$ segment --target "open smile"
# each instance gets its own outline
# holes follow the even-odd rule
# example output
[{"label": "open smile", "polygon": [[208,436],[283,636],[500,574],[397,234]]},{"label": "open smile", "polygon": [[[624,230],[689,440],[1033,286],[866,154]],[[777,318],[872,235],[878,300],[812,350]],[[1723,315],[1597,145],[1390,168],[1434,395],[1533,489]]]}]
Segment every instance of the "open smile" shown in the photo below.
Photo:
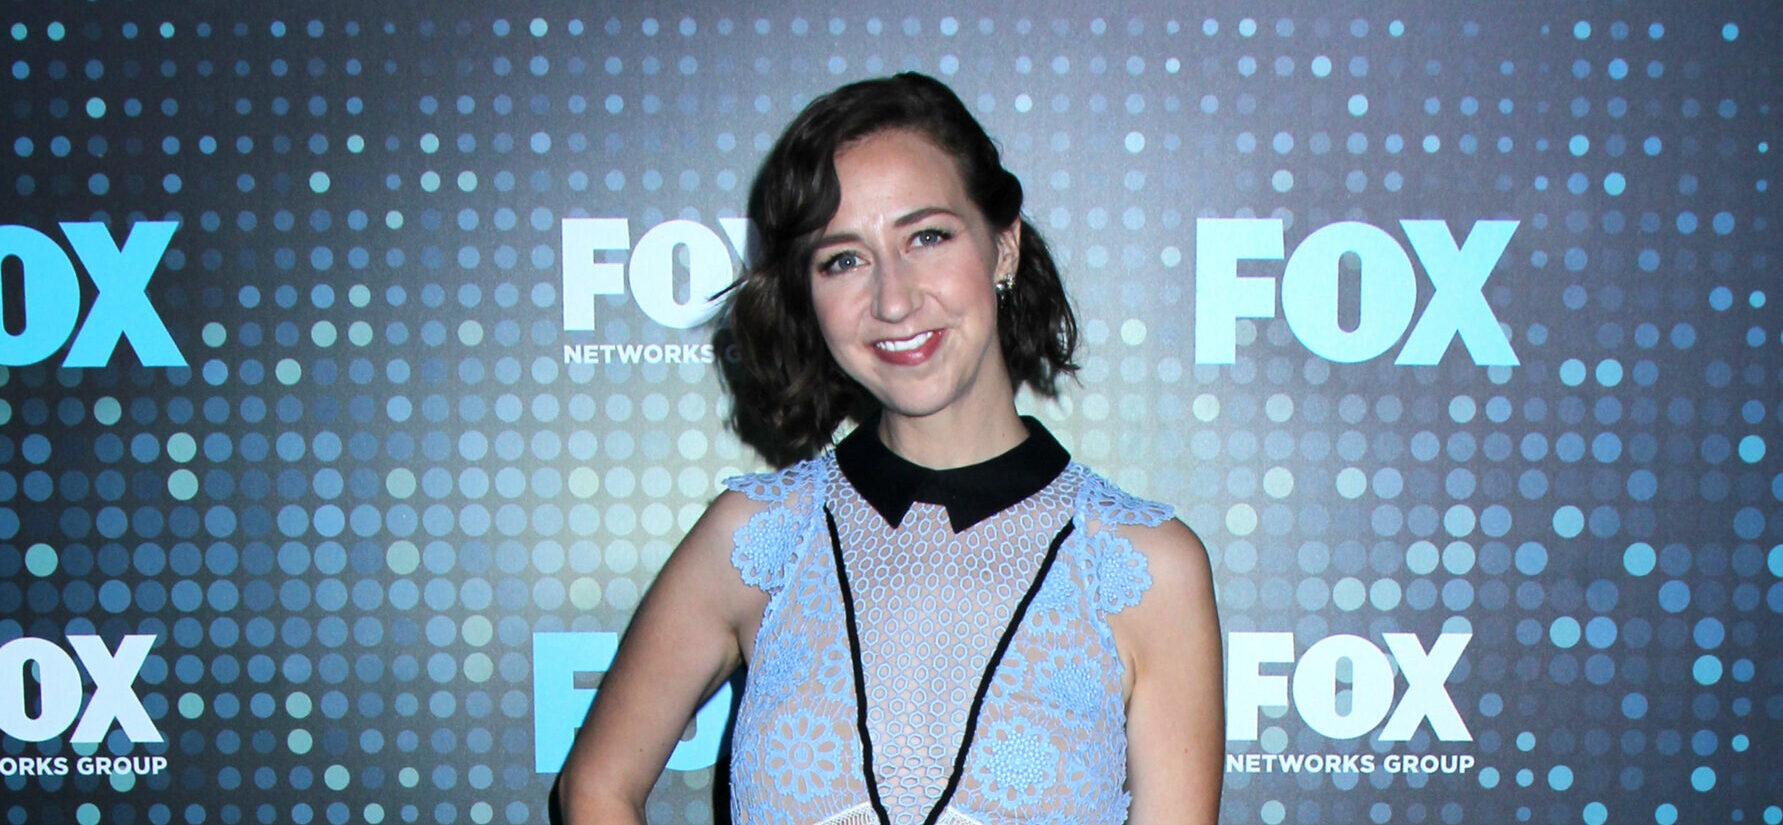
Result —
[{"label": "open smile", "polygon": [[933,329],[920,332],[907,338],[891,339],[883,339],[873,342],[872,347],[877,357],[887,363],[900,366],[912,366],[920,364],[928,360],[938,348],[944,336],[944,330]]}]

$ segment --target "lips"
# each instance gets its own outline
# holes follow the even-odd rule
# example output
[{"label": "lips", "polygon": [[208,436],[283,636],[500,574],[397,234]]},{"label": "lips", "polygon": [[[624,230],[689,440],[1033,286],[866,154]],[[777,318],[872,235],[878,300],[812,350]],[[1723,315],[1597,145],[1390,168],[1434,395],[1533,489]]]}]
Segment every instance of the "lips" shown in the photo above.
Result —
[{"label": "lips", "polygon": [[883,362],[899,366],[914,366],[926,362],[937,351],[945,333],[943,329],[927,330],[905,338],[883,339],[874,342],[871,348],[876,356]]}]

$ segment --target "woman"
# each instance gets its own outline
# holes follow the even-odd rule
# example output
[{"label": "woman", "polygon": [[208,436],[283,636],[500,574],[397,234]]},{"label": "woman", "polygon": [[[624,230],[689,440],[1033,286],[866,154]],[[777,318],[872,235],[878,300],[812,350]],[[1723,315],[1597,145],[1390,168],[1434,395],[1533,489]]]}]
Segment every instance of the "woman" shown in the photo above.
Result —
[{"label": "woman", "polygon": [[848,85],[814,101],[789,127],[765,161],[749,200],[761,247],[726,312],[742,358],[736,409],[807,456],[828,444],[845,417],[860,423],[838,446],[773,473],[734,477],[671,557],[637,613],[564,769],[560,794],[570,823],[641,822],[645,799],[692,712],[743,662],[751,669],[733,737],[732,810],[737,823],[1213,823],[1217,817],[1223,735],[1219,635],[1207,559],[1198,539],[1163,505],[1134,498],[1074,461],[1037,420],[1017,415],[1013,396],[1021,383],[1051,395],[1058,373],[1074,370],[1075,324],[1045,243],[1020,216],[1022,191],[989,139],[953,93],[931,77],[907,74]]}]

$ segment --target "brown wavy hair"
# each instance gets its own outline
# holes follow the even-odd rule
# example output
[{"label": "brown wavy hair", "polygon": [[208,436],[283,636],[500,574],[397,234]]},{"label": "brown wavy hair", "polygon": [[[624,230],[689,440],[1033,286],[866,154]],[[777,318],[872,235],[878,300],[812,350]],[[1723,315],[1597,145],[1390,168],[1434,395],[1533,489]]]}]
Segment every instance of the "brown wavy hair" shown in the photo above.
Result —
[{"label": "brown wavy hair", "polygon": [[997,325],[1000,348],[1013,385],[1056,397],[1058,376],[1076,372],[1077,324],[1055,264],[1040,233],[1021,216],[1024,192],[1018,179],[1002,165],[997,146],[950,88],[933,78],[910,72],[845,85],[812,101],[787,127],[763,162],[751,188],[747,214],[758,235],[751,240],[750,267],[730,286],[715,340],[727,354],[721,372],[733,399],[731,422],[740,437],[778,467],[816,454],[829,444],[843,420],[867,421],[881,405],[838,367],[821,336],[811,297],[810,266],[816,240],[840,207],[841,190],[834,165],[834,154],[846,145],[887,129],[908,129],[922,134],[955,159],[966,192],[994,230],[1022,221],[1018,265],[1009,294],[999,301]]}]

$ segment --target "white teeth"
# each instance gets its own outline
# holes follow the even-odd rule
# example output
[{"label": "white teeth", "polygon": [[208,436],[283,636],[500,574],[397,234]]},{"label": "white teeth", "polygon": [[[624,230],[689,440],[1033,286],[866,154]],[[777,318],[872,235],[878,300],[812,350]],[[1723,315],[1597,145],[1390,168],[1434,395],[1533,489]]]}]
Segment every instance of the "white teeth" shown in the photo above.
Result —
[{"label": "white teeth", "polygon": [[934,333],[930,331],[921,333],[910,338],[897,341],[880,341],[873,345],[882,350],[894,352],[910,351],[920,347],[927,342]]}]

